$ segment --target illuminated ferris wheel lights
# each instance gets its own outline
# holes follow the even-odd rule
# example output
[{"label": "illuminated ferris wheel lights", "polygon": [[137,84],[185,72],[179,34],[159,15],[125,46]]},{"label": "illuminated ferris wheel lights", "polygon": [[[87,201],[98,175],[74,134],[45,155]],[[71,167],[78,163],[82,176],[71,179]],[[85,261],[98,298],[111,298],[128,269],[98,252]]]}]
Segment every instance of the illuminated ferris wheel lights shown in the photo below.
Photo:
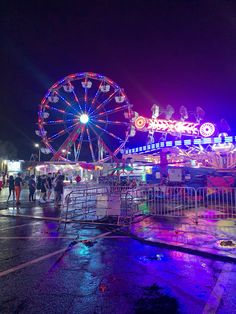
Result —
[{"label": "illuminated ferris wheel lights", "polygon": [[83,88],[91,88],[92,86],[92,82],[90,81],[82,81],[81,83]]},{"label": "illuminated ferris wheel lights", "polygon": [[110,85],[106,84],[105,85],[101,85],[100,90],[101,92],[106,93],[110,91]]},{"label": "illuminated ferris wheel lights", "polygon": [[116,102],[119,103],[123,103],[125,99],[125,96],[121,95],[120,96],[116,96],[115,99]]},{"label": "illuminated ferris wheel lights", "polygon": [[83,124],[87,124],[89,121],[89,116],[86,114],[81,114],[79,120],[80,118],[80,122]]},{"label": "illuminated ferris wheel lights", "polygon": [[43,137],[46,136],[47,132],[48,131],[42,130],[36,130],[35,132],[37,136]]},{"label": "illuminated ferris wheel lights", "polygon": [[53,103],[57,103],[59,101],[59,97],[56,95],[52,95],[48,97],[49,102]]},{"label": "illuminated ferris wheel lights", "polygon": [[[114,82],[106,77],[95,73],[87,72],[82,73],[76,73],[68,76],[59,81],[50,88],[40,103],[38,117],[38,129],[36,134],[40,137],[45,145],[53,155],[52,160],[65,160],[69,156],[68,148],[74,145],[72,154],[77,162],[80,158],[80,154],[84,149],[88,154],[88,159],[95,161],[115,160],[116,156],[128,140],[131,123],[131,107],[125,94],[121,88]],[[129,121],[125,121],[124,112],[127,112],[126,117]],[[58,151],[57,147],[62,147]]]},{"label": "illuminated ferris wheel lights", "polygon": [[67,84],[63,86],[64,91],[69,93],[73,92],[74,88],[74,86],[70,83]]},{"label": "illuminated ferris wheel lights", "polygon": [[47,112],[43,112],[43,118],[46,119],[49,117],[49,113]]}]

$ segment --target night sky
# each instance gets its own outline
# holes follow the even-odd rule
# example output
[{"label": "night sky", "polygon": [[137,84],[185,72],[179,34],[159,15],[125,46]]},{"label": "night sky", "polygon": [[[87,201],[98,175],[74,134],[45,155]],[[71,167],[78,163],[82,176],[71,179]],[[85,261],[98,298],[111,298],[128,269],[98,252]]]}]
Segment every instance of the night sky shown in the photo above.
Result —
[{"label": "night sky", "polygon": [[33,143],[39,140],[34,132],[36,128],[38,105],[49,87],[60,79],[71,73],[89,71],[99,73],[109,77],[124,88],[129,100],[140,114],[151,115],[150,109],[153,103],[159,103],[164,106],[171,104],[178,112],[179,106],[184,105],[192,112],[198,105],[206,110],[206,120],[218,123],[221,118],[225,118],[232,128],[232,132],[236,135],[236,125],[234,116],[236,99],[236,1],[196,0],[165,0],[83,1],[2,1],[0,7],[0,19],[1,49],[0,56],[1,76],[0,90],[1,94],[0,133],[0,140],[11,142],[18,148],[18,158],[28,159],[34,150]]}]

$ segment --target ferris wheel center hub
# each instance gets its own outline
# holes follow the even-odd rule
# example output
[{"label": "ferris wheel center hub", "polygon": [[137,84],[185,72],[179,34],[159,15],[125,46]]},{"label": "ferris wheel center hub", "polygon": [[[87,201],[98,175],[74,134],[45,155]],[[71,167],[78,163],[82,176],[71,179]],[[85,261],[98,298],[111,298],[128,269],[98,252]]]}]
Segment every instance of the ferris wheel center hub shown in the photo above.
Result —
[{"label": "ferris wheel center hub", "polygon": [[89,119],[89,116],[86,114],[81,114],[79,120],[80,118],[80,122],[83,124],[84,124],[88,123]]}]

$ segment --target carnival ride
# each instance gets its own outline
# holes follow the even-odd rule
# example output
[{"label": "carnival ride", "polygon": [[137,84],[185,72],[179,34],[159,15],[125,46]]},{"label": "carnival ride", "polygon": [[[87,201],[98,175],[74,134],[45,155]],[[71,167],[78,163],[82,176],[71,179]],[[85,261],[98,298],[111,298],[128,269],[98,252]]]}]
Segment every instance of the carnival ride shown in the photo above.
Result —
[{"label": "carnival ride", "polygon": [[[42,144],[41,151],[45,154],[52,154],[51,161],[83,161],[95,163],[103,163],[107,161],[115,161],[118,165],[121,161],[119,153],[123,154],[125,158],[130,155],[151,153],[156,162],[161,163],[160,153],[168,155],[168,163],[188,163],[193,160],[199,165],[220,168],[231,168],[236,166],[236,151],[235,146],[236,138],[228,135],[230,128],[226,120],[222,120],[218,128],[213,122],[204,122],[205,111],[201,107],[197,107],[194,113],[189,112],[185,106],[180,106],[178,118],[173,118],[175,111],[170,104],[164,109],[156,104],[152,105],[150,118],[143,117],[134,111],[123,89],[110,79],[102,75],[90,72],[70,74],[51,86],[39,105],[37,135],[41,137]],[[139,131],[148,133],[145,145],[129,149],[125,147],[129,138],[134,136]]]},{"label": "carnival ride", "polygon": [[[165,119],[159,118],[161,111],[159,105],[152,105],[152,118],[140,117],[136,112],[133,121],[137,131],[148,132],[146,145],[124,150],[124,156],[129,157],[133,154],[149,154],[148,159],[155,163],[162,163],[161,159],[161,155],[165,155],[165,163],[180,165],[189,165],[210,167],[219,168],[234,168],[236,165],[236,148],[235,150],[236,137],[227,135],[230,131],[230,127],[224,119],[221,120],[218,127],[214,124],[210,122],[203,122],[205,112],[201,107],[197,107],[193,114],[195,122],[186,121],[189,116],[186,107],[181,106],[179,111],[180,115],[180,120],[172,119],[174,108],[168,104],[166,109],[161,112],[165,114]],[[154,137],[156,133],[161,135],[156,141]],[[131,157],[136,160],[139,158]]]},{"label": "carnival ride", "polygon": [[110,79],[102,75],[90,72],[70,74],[51,86],[39,105],[38,120],[38,129],[36,133],[41,139],[43,146],[40,150],[45,154],[52,154],[51,161],[66,161],[70,159],[75,161],[84,160],[92,162],[104,162],[110,160],[117,160],[117,155],[124,146],[131,135],[131,125],[132,107],[123,89]]}]

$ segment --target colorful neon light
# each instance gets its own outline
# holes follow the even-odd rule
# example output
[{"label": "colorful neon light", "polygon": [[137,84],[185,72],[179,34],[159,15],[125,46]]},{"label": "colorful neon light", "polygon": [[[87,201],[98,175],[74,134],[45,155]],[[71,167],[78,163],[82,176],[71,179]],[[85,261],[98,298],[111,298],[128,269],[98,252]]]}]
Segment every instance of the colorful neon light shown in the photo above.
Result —
[{"label": "colorful neon light", "polygon": [[126,154],[131,154],[137,151],[142,153],[146,153],[149,152],[155,148],[157,150],[164,147],[188,146],[201,145],[205,145],[214,144],[213,146],[213,150],[217,150],[218,149],[231,147],[233,147],[228,144],[236,144],[236,136],[226,136],[222,137],[212,137],[193,139],[188,139],[172,141],[165,141],[157,143],[152,144],[150,148],[150,145],[137,147],[131,149],[127,149],[122,152]]},{"label": "colorful neon light", "polygon": [[208,137],[212,136],[215,132],[215,128],[214,124],[207,122],[203,124],[200,127],[200,134],[204,137]]},{"label": "colorful neon light", "polygon": [[215,132],[215,128],[214,124],[207,122],[201,125],[198,123],[182,121],[173,120],[169,120],[154,118],[147,118],[140,116],[135,119],[134,123],[137,130],[142,131],[162,132],[167,133],[174,135],[181,133],[183,135],[196,136],[200,134],[204,137],[208,137],[213,135]]}]

